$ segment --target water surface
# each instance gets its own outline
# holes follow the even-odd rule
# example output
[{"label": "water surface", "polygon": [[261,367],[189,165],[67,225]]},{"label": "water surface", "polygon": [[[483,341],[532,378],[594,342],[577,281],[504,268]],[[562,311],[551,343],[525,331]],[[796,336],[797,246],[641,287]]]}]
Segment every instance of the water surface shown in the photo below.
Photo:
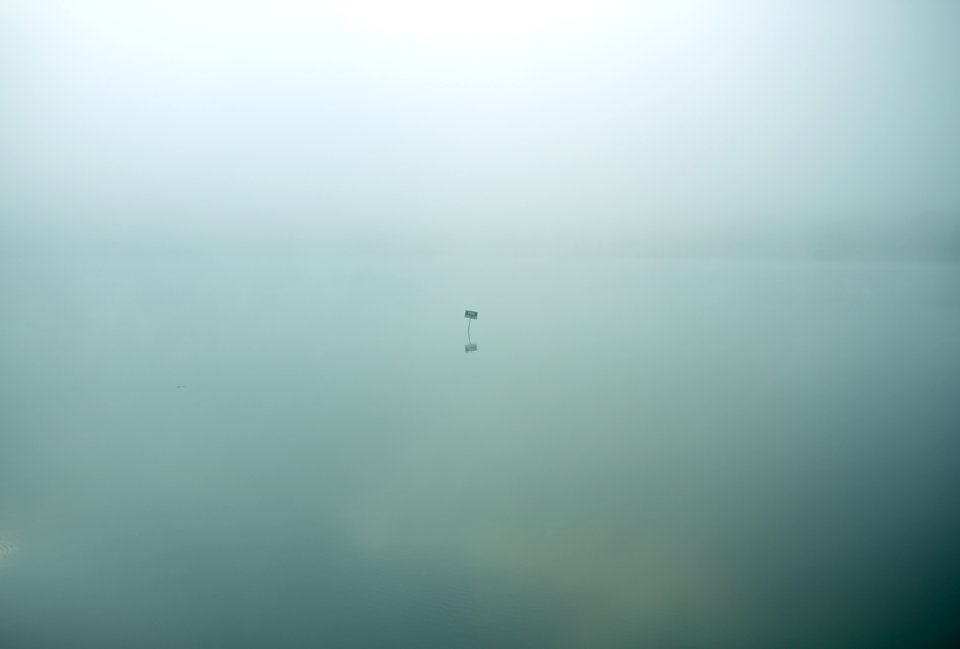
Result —
[{"label": "water surface", "polygon": [[[740,648],[953,646],[960,603],[960,515],[955,505],[960,465],[960,268],[954,264],[586,260],[241,259],[188,257],[176,259],[7,259],[0,274],[0,536],[17,549],[0,555],[0,646],[7,648],[252,647]],[[467,339],[465,308],[480,312]]]}]

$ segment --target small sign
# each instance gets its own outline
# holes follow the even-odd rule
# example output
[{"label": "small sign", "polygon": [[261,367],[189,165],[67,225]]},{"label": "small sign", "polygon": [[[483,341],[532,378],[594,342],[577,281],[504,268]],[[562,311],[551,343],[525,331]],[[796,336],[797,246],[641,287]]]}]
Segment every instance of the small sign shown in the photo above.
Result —
[{"label": "small sign", "polygon": [[466,310],[465,312],[465,316],[463,317],[470,319],[477,319],[478,314],[476,311]]},{"label": "small sign", "polygon": [[477,352],[478,348],[477,344],[473,343],[469,344],[467,344],[463,347],[465,347],[465,352],[468,353]]}]

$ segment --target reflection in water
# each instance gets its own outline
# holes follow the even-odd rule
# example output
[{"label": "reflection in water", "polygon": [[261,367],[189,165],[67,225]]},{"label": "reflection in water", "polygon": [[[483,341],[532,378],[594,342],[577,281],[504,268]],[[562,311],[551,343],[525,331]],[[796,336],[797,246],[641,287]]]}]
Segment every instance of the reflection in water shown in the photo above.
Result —
[{"label": "reflection in water", "polygon": [[472,321],[477,319],[478,314],[476,311],[466,310],[464,316],[468,321],[467,333],[468,341],[464,347],[466,353],[476,352],[478,349],[477,344],[472,343],[470,332]]}]

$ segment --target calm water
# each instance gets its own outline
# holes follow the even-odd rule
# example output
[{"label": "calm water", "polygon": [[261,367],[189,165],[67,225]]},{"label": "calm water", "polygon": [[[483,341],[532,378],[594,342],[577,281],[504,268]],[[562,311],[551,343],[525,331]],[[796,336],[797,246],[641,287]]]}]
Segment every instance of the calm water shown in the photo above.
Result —
[{"label": "calm water", "polygon": [[[960,609],[960,400],[960,266],[948,264],[570,261],[224,260],[6,260],[0,272],[0,541],[0,643],[2,649],[257,648],[718,648],[954,646]],[[478,351],[468,354],[465,309],[480,311],[469,338]]]}]

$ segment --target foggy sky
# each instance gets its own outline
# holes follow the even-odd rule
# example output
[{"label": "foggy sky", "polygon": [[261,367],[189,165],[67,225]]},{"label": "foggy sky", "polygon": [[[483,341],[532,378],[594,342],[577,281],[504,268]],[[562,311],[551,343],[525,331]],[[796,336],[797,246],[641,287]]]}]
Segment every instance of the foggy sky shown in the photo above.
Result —
[{"label": "foggy sky", "polygon": [[0,251],[18,252],[336,252],[718,254],[957,257],[960,153],[960,5],[949,1],[764,3],[759,0],[604,2],[520,0],[454,5],[437,0],[306,3],[200,0],[131,3],[107,0],[8,0],[0,18]]}]

